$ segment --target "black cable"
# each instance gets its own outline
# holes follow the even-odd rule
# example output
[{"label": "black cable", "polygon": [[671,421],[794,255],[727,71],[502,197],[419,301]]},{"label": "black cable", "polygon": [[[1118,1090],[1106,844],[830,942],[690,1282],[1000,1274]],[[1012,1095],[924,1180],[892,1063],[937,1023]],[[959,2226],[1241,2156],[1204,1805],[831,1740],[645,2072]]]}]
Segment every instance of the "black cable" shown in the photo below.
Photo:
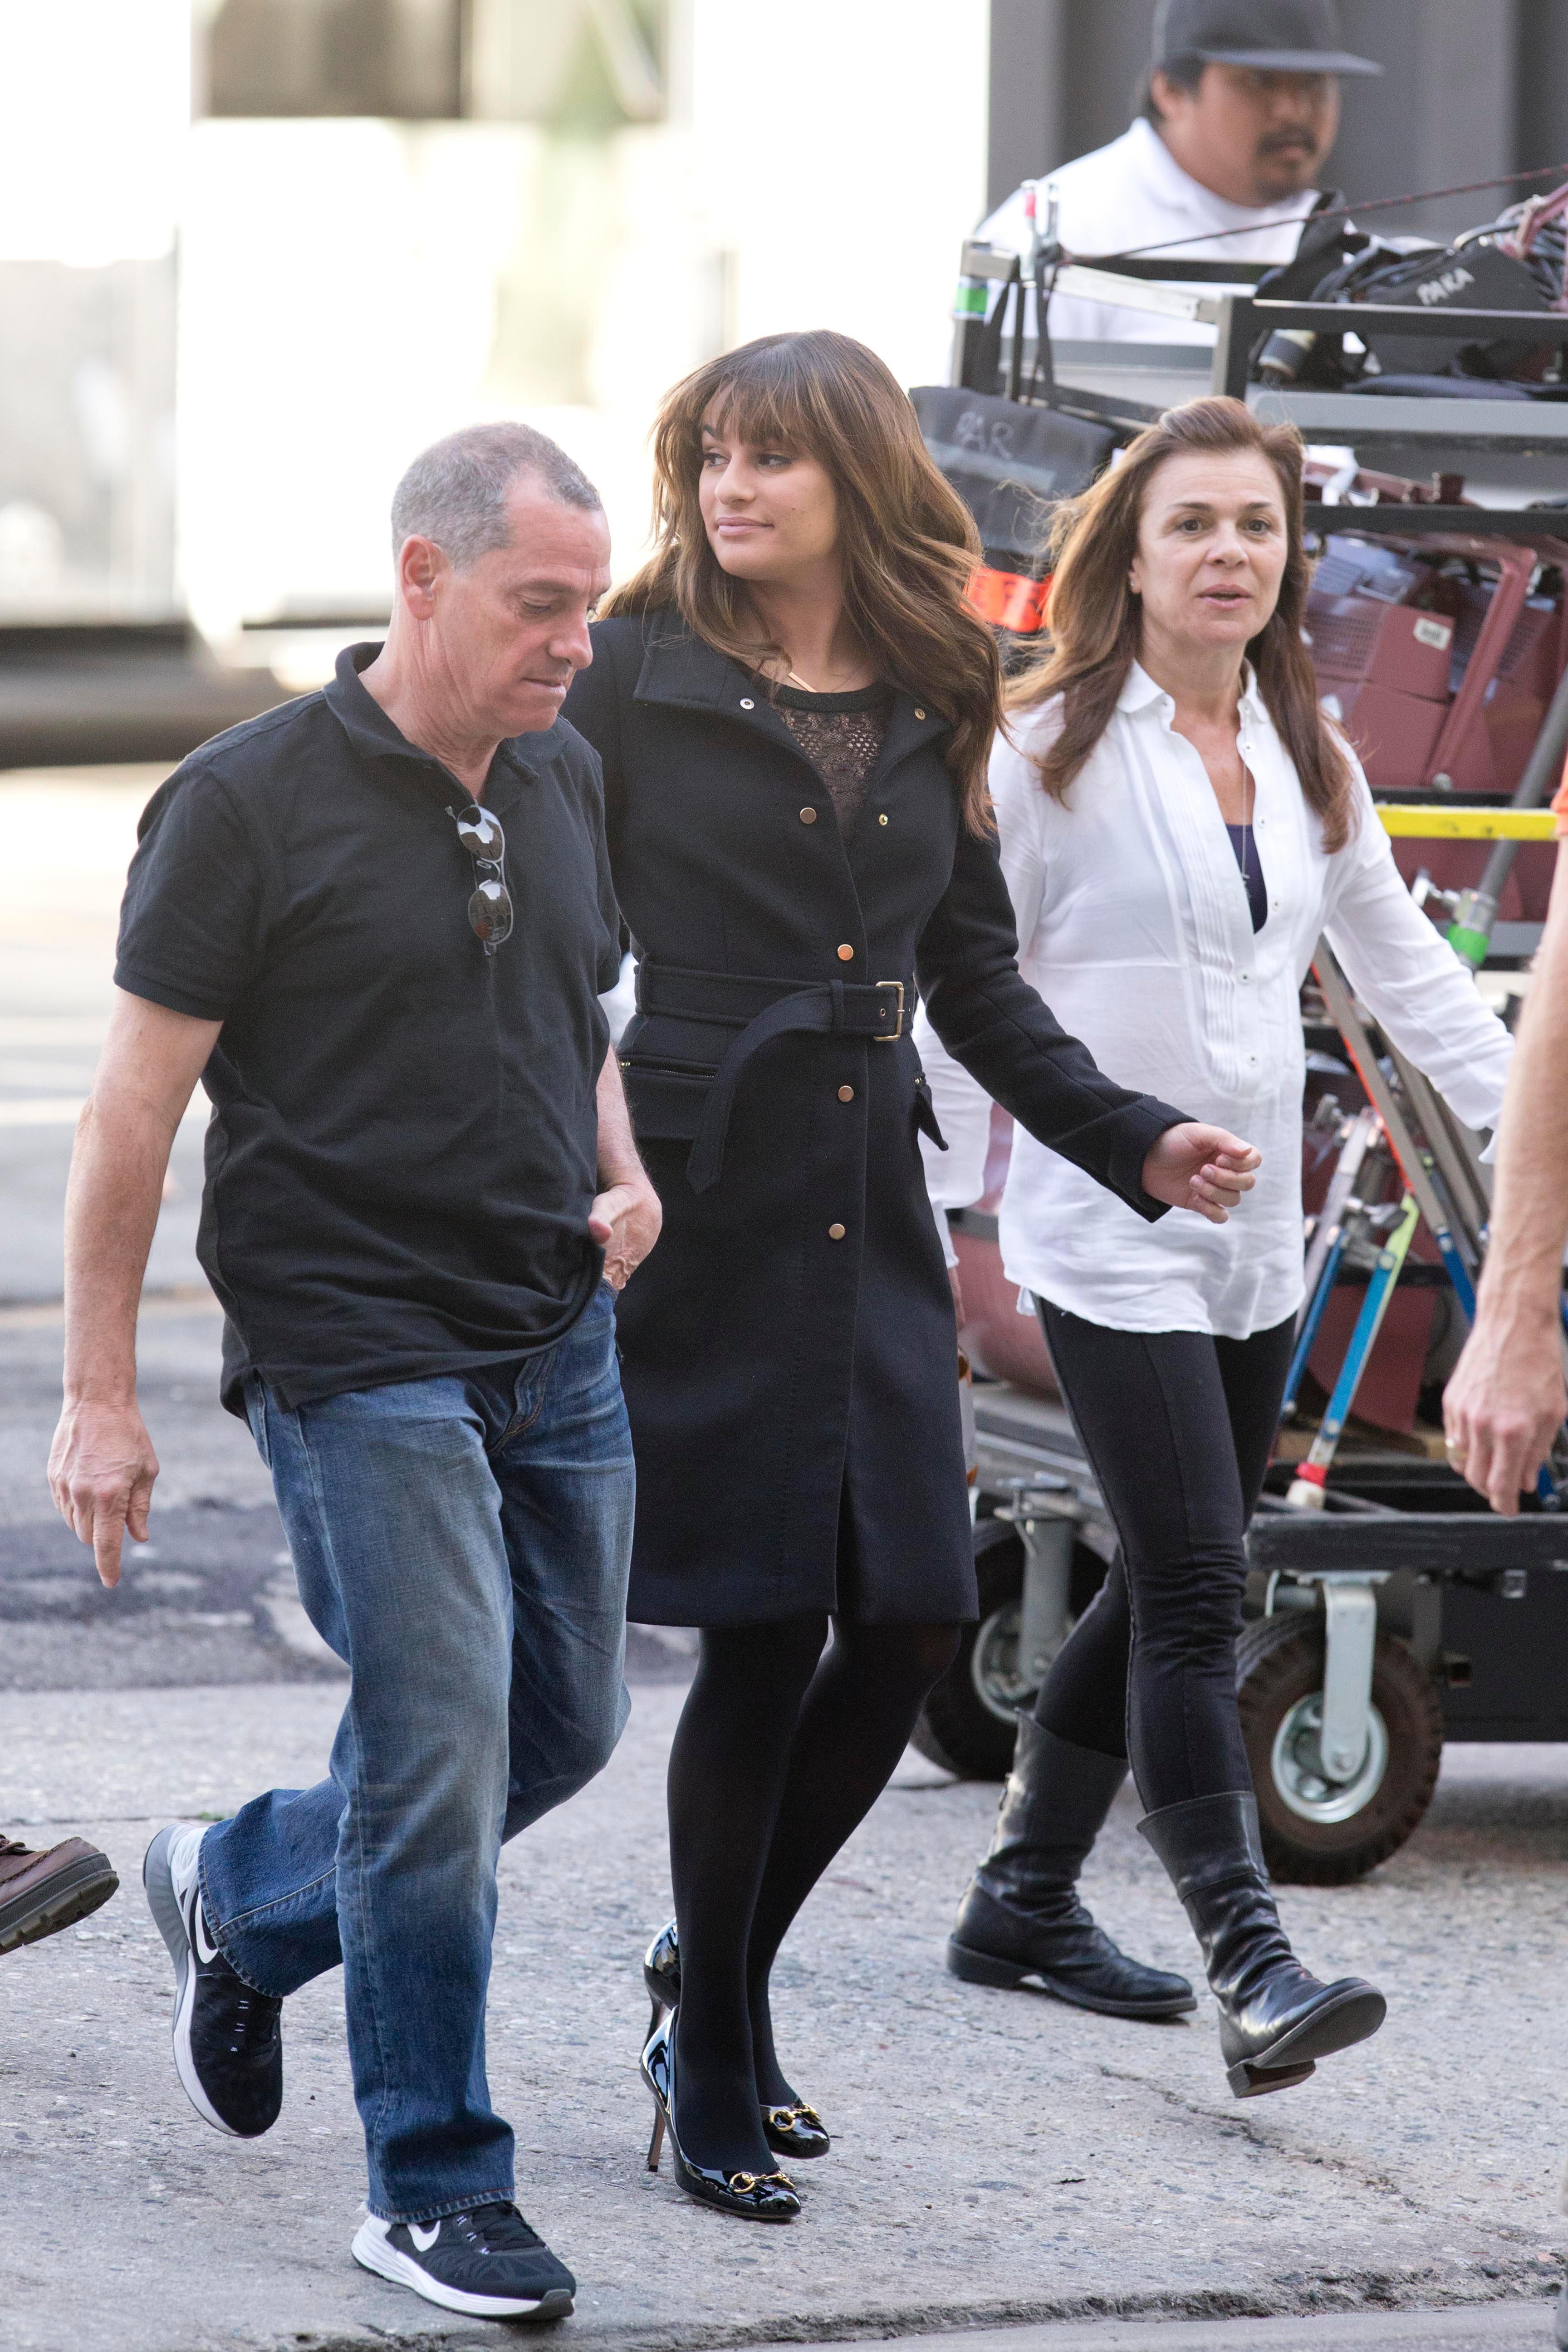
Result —
[{"label": "black cable", "polygon": [[[1479,182],[1344,205],[1330,210],[1304,215],[1297,225],[1363,215],[1373,212],[1517,185],[1532,181],[1558,176],[1568,177],[1568,162],[1523,172],[1515,172]],[[1257,234],[1258,223],[1222,231],[1206,232],[1129,249],[1113,257],[1097,256],[1082,257],[1089,261],[1141,257],[1198,243],[1218,241],[1237,236]],[[1287,226],[1293,224],[1287,220],[1270,226]]]}]

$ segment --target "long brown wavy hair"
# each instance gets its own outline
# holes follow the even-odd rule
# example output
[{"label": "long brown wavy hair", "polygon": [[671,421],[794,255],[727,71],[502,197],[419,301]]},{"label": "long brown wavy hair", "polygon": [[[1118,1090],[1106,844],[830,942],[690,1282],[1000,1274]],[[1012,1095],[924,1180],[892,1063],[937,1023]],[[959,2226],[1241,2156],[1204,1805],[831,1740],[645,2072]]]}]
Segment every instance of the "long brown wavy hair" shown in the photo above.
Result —
[{"label": "long brown wavy hair", "polygon": [[1119,465],[1056,512],[1051,533],[1052,578],[1047,619],[1049,643],[1042,657],[1016,678],[1006,697],[1009,709],[1030,709],[1058,695],[1063,698],[1063,730],[1036,761],[1043,789],[1059,798],[1078,775],[1108,726],[1140,646],[1142,611],[1128,577],[1137,551],[1140,518],[1152,476],[1168,458],[1185,454],[1262,456],[1274,467],[1283,497],[1289,546],[1277,605],[1267,625],[1247,647],[1260,694],[1293,761],[1306,801],[1322,821],[1324,846],[1331,852],[1344,846],[1354,817],[1353,773],[1344,745],[1320,706],[1312,665],[1301,635],[1311,571],[1303,539],[1302,440],[1293,425],[1261,425],[1241,401],[1208,396],[1174,408],[1130,444]]},{"label": "long brown wavy hair", "polygon": [[724,656],[755,670],[784,650],[758,638],[742,582],[725,572],[710,549],[699,506],[703,419],[742,441],[809,454],[828,471],[837,491],[847,616],[881,678],[933,708],[952,726],[944,757],[972,832],[992,829],[985,766],[1003,706],[996,641],[963,595],[981,551],[974,521],[926,452],[913,409],[889,370],[866,345],[833,331],[763,337],[700,366],[667,394],[654,427],[654,554],[600,609],[607,614],[639,614],[673,605],[691,630]]}]

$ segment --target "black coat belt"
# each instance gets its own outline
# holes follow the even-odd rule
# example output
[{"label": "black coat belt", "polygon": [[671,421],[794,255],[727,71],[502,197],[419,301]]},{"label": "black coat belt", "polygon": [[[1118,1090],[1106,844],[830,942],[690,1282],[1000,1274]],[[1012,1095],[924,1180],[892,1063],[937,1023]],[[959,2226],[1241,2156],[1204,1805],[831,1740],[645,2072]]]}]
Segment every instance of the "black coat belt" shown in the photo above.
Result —
[{"label": "black coat belt", "polygon": [[895,1043],[902,1033],[907,987],[900,981],[866,984],[830,980],[816,982],[705,972],[656,965],[645,959],[637,969],[637,1005],[641,1013],[737,1029],[708,1087],[687,1168],[688,1181],[699,1194],[710,1187],[721,1173],[725,1139],[735,1092],[744,1067],[756,1052],[780,1035],[795,1033],[863,1036],[877,1042]]}]

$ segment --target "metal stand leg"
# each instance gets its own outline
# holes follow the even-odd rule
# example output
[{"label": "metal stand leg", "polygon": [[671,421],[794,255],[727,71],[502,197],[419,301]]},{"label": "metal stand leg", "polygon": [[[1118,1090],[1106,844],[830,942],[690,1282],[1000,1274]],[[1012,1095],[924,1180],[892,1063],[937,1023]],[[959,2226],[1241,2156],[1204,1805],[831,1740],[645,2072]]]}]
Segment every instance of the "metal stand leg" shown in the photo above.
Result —
[{"label": "metal stand leg", "polygon": [[1017,1673],[1034,1689],[1043,1681],[1069,1629],[1071,1566],[1078,1518],[1056,1512],[1032,1512],[1024,1506],[998,1515],[1013,1518],[1026,1551],[1018,1638]]},{"label": "metal stand leg", "polygon": [[1322,1586],[1325,1618],[1325,1669],[1321,1747],[1326,1774],[1340,1783],[1352,1780],[1364,1763],[1371,1728],[1369,1720],[1376,1633],[1375,1595],[1370,1584],[1336,1583]]}]

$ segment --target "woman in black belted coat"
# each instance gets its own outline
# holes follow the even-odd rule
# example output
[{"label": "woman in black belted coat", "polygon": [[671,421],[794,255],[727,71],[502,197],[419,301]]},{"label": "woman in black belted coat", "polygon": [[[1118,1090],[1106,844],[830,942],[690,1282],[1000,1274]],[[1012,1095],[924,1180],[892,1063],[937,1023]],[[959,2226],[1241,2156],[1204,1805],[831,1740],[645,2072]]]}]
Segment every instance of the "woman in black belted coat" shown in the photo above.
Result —
[{"label": "woman in black belted coat", "polygon": [[565,712],[602,755],[615,885],[639,957],[638,1008],[619,1049],[638,1139],[665,1208],[661,1242],[620,1297],[619,1331],[639,1476],[631,1617],[703,1628],[700,1663],[671,1753],[670,1818],[677,1919],[647,1956],[657,2017],[643,2071],[672,2135],[680,2185],[746,2218],[790,2219],[798,2203],[773,2158],[825,2153],[827,2133],[784,2077],[773,2047],[767,1976],[782,1937],[818,1875],[881,1790],[975,1600],[958,1408],[954,1315],[916,1137],[936,1129],[909,1026],[917,985],[948,1048],[1033,1131],[1150,1217],[1173,1202],[1219,1218],[1247,1183],[1245,1146],[1104,1076],[1016,973],[1014,919],[986,822],[983,769],[1000,699],[994,646],[962,597],[975,551],[970,519],[926,456],[910,404],[879,360],[844,336],[773,337],[709,364],[668,396],[655,439],[663,527],[651,564],[612,601]]}]

